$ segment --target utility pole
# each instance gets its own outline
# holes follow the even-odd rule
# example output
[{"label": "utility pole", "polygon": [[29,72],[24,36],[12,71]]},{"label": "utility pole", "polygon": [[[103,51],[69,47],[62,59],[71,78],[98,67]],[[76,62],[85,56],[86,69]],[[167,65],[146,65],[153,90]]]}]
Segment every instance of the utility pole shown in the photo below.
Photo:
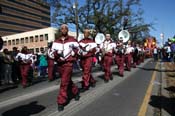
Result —
[{"label": "utility pole", "polygon": [[78,26],[78,10],[77,6],[78,8],[78,4],[77,0],[75,0],[74,5],[73,3],[73,8],[75,13],[75,17],[76,31],[76,38],[77,40],[79,35]]}]

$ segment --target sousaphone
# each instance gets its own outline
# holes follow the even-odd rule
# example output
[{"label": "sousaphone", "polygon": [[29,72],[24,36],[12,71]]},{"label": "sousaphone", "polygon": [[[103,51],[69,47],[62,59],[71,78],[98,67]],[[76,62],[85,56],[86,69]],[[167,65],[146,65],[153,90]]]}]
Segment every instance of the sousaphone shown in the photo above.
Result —
[{"label": "sousaphone", "polygon": [[128,41],[130,37],[130,32],[129,34],[128,30],[123,30],[119,32],[118,37],[119,40],[123,40],[123,44],[124,43]]},{"label": "sousaphone", "polygon": [[104,42],[105,38],[104,34],[102,33],[97,33],[96,37],[95,38],[95,42],[98,44],[100,44]]}]

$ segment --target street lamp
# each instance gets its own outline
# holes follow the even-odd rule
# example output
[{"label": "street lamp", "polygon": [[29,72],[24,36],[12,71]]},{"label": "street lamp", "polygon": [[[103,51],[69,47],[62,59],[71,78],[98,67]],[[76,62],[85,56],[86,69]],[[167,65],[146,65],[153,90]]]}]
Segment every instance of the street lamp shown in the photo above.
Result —
[{"label": "street lamp", "polygon": [[160,36],[162,43],[162,47],[164,44],[164,34],[162,33],[161,32]]},{"label": "street lamp", "polygon": [[75,0],[74,5],[73,3],[73,8],[75,11],[75,18],[76,30],[76,40],[78,37],[78,33],[79,35],[78,30],[78,11],[77,7],[78,5],[77,0]]}]

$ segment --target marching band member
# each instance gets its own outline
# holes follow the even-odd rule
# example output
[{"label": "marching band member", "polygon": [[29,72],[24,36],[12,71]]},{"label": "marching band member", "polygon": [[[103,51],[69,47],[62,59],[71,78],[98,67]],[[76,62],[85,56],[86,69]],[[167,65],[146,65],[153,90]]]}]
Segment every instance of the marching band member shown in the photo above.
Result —
[{"label": "marching band member", "polygon": [[132,57],[132,53],[134,50],[134,49],[131,45],[131,41],[129,40],[127,45],[125,46],[125,50],[124,57],[126,65],[127,70],[130,71],[131,69],[131,63]]},{"label": "marching band member", "polygon": [[136,63],[138,66],[141,62],[141,49],[139,45],[140,44],[136,44],[136,46],[138,50],[137,62]]},{"label": "marching band member", "polygon": [[113,62],[113,53],[114,49],[116,46],[116,44],[112,42],[110,35],[111,34],[106,34],[106,40],[101,44],[101,48],[100,46],[103,56],[102,54],[103,58],[103,65],[105,73],[105,77],[104,81],[107,83],[109,80],[113,80],[113,79],[111,71],[111,66]]},{"label": "marching band member", "polygon": [[124,76],[123,72],[124,74],[124,50],[123,39],[121,38],[120,37],[118,42],[117,40],[115,51],[116,55],[116,59],[115,59],[118,66],[119,72],[119,74],[122,78]]},{"label": "marching band member", "polygon": [[61,77],[61,81],[59,93],[57,99],[58,107],[58,111],[60,111],[64,110],[64,107],[68,101],[69,96],[68,95],[69,88],[71,91],[75,100],[79,100],[80,96],[79,95],[78,87],[74,84],[71,78],[73,67],[73,62],[76,61],[76,54],[78,50],[77,49],[77,48],[79,45],[76,39],[74,39],[74,37],[69,36],[68,33],[68,27],[66,24],[62,24],[64,25],[61,25],[61,36],[53,42],[52,49],[53,51],[54,49],[54,55],[55,59],[59,65],[59,72]]},{"label": "marching band member", "polygon": [[143,64],[145,56],[145,51],[143,45],[140,45],[141,53],[140,58],[140,60]]},{"label": "marching band member", "polygon": [[49,47],[48,45],[47,57],[48,61],[47,59],[48,63],[48,77],[49,81],[53,81],[54,78],[53,77],[54,61],[55,61],[54,58],[55,60],[54,55],[54,51],[50,48],[52,47],[52,43],[50,43]]},{"label": "marching band member", "polygon": [[83,92],[89,89],[89,86],[95,87],[95,83],[96,83],[95,79],[92,77],[91,72],[92,64],[94,55],[95,55],[97,44],[92,40],[94,39],[89,38],[90,32],[88,29],[85,29],[84,32],[84,38],[79,42],[80,48],[80,49],[79,53],[81,57],[80,59],[80,63],[82,67],[83,71],[82,83],[82,87],[81,91]]},{"label": "marching band member", "polygon": [[132,45],[134,49],[133,56],[132,55],[133,59],[133,68],[136,68],[136,64],[138,59],[138,53],[139,55],[138,51],[139,52],[137,48],[135,43],[133,41]]},{"label": "marching band member", "polygon": [[24,46],[21,51],[21,53],[18,53],[16,57],[16,61],[17,59],[20,63],[20,68],[22,80],[22,84],[23,88],[25,88],[29,85],[27,85],[28,74],[31,67],[32,62],[33,54],[29,53],[28,48],[25,46]]}]

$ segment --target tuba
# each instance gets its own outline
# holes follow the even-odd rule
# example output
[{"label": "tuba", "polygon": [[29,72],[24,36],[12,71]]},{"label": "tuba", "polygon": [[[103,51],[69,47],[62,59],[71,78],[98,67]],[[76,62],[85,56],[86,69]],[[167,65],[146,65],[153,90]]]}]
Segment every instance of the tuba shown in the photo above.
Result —
[{"label": "tuba", "polygon": [[[96,37],[95,38],[95,42],[99,45],[101,45],[105,40],[105,35],[102,33],[97,33]],[[105,49],[102,49],[102,55],[103,57],[105,53]]]},{"label": "tuba", "polygon": [[104,34],[102,33],[97,33],[96,37],[95,38],[95,42],[98,44],[102,44],[104,42],[105,38]]},{"label": "tuba", "polygon": [[128,30],[123,30],[119,32],[118,37],[119,40],[123,40],[123,44],[124,43],[128,41],[130,37],[130,32],[129,34]]},{"label": "tuba", "polygon": [[[118,35],[118,40],[123,40],[123,43],[125,43],[129,40],[130,36],[130,32],[129,34],[128,30],[121,30]],[[125,53],[127,48],[125,47],[127,46],[122,46],[124,47],[119,47],[119,52],[121,53]]]}]

